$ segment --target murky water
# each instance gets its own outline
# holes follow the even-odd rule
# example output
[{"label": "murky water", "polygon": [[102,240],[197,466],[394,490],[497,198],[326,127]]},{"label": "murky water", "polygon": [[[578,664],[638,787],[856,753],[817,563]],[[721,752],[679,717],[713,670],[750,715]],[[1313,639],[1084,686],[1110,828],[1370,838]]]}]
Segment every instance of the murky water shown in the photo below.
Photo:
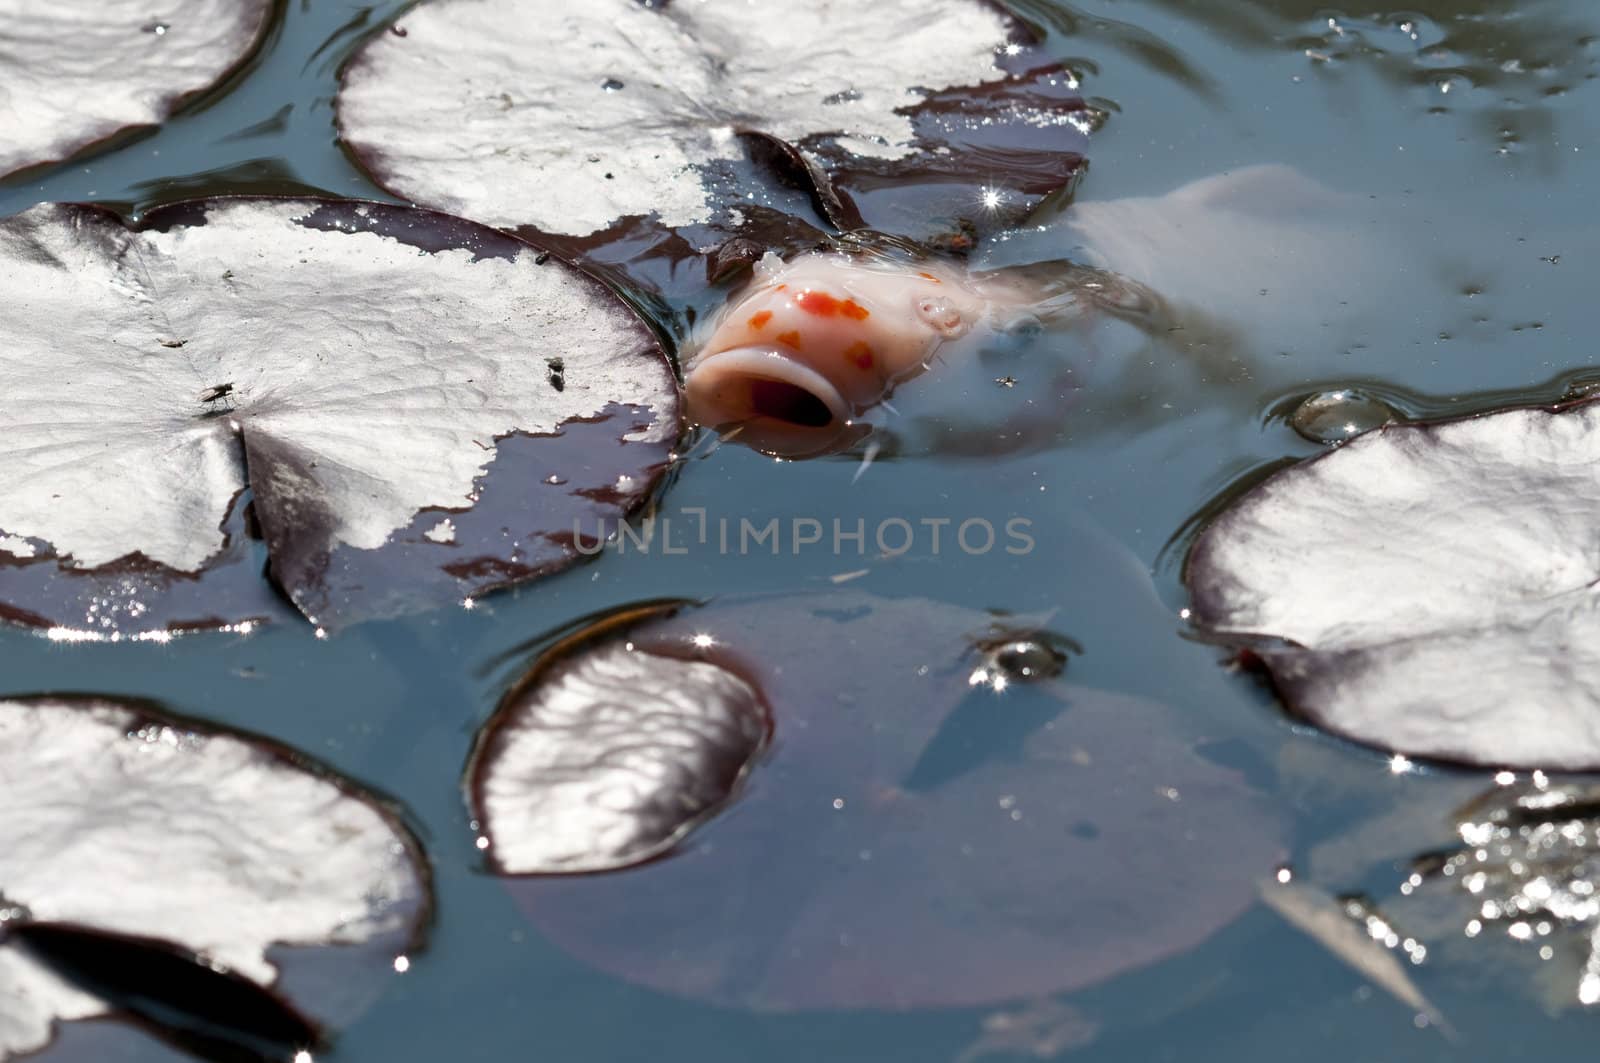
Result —
[{"label": "murky water", "polygon": [[[827,587],[835,578],[883,595],[923,594],[974,607],[1056,612],[1050,626],[1082,647],[1069,661],[1075,681],[1165,700],[1195,715],[1226,758],[1291,809],[1296,862],[1361,820],[1462,789],[1460,778],[1432,770],[1393,772],[1388,759],[1291,725],[1257,687],[1222,671],[1216,650],[1182,638],[1182,530],[1230,485],[1273,463],[1320,449],[1294,429],[1294,412],[1305,397],[1352,387],[1411,416],[1556,396],[1598,372],[1594,291],[1600,232],[1591,194],[1600,184],[1600,15],[1589,1],[1418,0],[1406,11],[1356,16],[1307,0],[1104,0],[1083,5],[1023,0],[1111,117],[1097,138],[1080,201],[1163,194],[1190,180],[1255,163],[1288,163],[1357,201],[1329,225],[1381,235],[1379,249],[1351,260],[1342,295],[1299,315],[1278,313],[1273,291],[1225,293],[1237,328],[1203,353],[1172,344],[1155,362],[1115,374],[1063,416],[1063,446],[1001,461],[942,457],[779,463],[731,445],[689,461],[662,505],[668,517],[702,507],[712,520],[862,522],[1028,518],[1037,544],[1028,554],[919,547],[890,560],[850,540],[779,556],[707,546],[676,557],[627,551],[479,607],[357,627],[326,641],[297,626],[154,645],[58,645],[16,630],[0,631],[0,693],[79,690],[158,697],[185,711],[272,734],[405,801],[434,859],[441,908],[433,946],[339,1042],[328,1059],[768,1060],[954,1060],[981,1035],[985,1012],[758,1016],[670,999],[602,977],[539,939],[479,864],[457,786],[472,735],[511,676],[500,654],[569,619],[636,598]],[[1489,949],[1411,972],[1461,1034],[1453,1043],[1261,908],[1192,953],[1073,998],[1100,1031],[1074,1058],[1278,1060],[1285,1051],[1313,1060],[1550,1058],[1591,1048],[1593,1019],[1575,1010],[1549,1014],[1530,978],[1489,977],[1504,955]],[[354,45],[405,4],[291,0],[267,50],[245,73],[158,132],[30,180],[0,186],[0,213],[43,200],[91,200],[134,211],[201,193],[310,191],[382,198],[332,140],[335,71]],[[1382,848],[1349,863],[1339,888],[1389,892],[1401,874]]]}]

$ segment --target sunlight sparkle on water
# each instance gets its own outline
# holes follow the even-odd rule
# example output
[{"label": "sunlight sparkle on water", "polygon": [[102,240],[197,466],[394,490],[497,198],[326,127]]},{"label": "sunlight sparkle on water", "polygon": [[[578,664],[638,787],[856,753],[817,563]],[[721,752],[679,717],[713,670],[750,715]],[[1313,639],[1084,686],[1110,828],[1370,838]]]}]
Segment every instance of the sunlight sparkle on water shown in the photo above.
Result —
[{"label": "sunlight sparkle on water", "polygon": [[968,682],[970,687],[987,686],[996,693],[1004,693],[1010,684],[1007,676],[997,670],[980,667],[969,674]]},{"label": "sunlight sparkle on water", "polygon": [[[126,634],[114,631],[109,633],[63,626],[56,626],[45,630],[45,637],[53,642],[72,643],[96,643],[103,642],[116,643],[124,641],[166,644],[174,640],[174,633],[167,630],[158,630]],[[251,628],[248,624],[223,627],[223,631],[239,630],[247,634]]]}]

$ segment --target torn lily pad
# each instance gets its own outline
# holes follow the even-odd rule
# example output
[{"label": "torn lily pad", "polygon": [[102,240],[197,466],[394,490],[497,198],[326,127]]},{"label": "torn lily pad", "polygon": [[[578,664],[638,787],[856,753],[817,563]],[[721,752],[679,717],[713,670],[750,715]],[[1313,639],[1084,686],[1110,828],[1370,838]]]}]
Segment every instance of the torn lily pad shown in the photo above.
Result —
[{"label": "torn lily pad", "polygon": [[[1235,775],[1194,754],[1181,716],[1155,703],[1066,683],[995,648],[994,617],[930,602],[843,593],[624,611],[548,650],[491,721],[467,781],[487,855],[539,928],[560,946],[618,976],[669,993],[760,1009],[966,1006],[1074,990],[1194,947],[1253,903],[1256,882],[1281,856],[1278,815]],[[630,858],[637,866],[596,874],[551,874],[615,867]]]},{"label": "torn lily pad", "polygon": [[573,528],[598,518],[614,521],[648,497],[677,435],[677,388],[664,353],[647,325],[600,284],[511,236],[433,212],[354,202],[244,198],[182,204],[150,213],[136,226],[95,208],[51,203],[0,222],[0,372],[7,382],[0,408],[0,600],[10,618],[108,637],[273,616],[255,554],[241,546],[245,489],[272,576],[305,615],[326,625],[455,601],[566,566],[580,556]]},{"label": "torn lily pad", "polygon": [[1600,497],[1600,404],[1586,402],[1553,408],[1517,408],[1469,418],[1384,427],[1357,437],[1330,453],[1279,472],[1245,495],[1211,524],[1197,540],[1185,571],[1197,624],[1223,637],[1246,640],[1290,708],[1332,731],[1387,750],[1469,763],[1571,769],[1600,768],[1600,615],[1595,587],[1600,571],[1595,513]]},{"label": "torn lily pad", "polygon": [[997,5],[977,0],[880,0],[866,5],[797,0],[778,9],[741,0],[646,4],[633,0],[550,0],[534,19],[514,0],[432,0],[405,13],[392,31],[375,34],[345,69],[337,109],[342,138],[379,182],[404,197],[503,227],[603,243],[606,231],[626,220],[653,217],[666,229],[737,232],[756,210],[798,211],[771,188],[798,187],[826,219],[845,229],[864,225],[917,238],[985,230],[1013,222],[1078,175],[1090,120],[1073,76],[1041,48],[1030,29]]},{"label": "torn lily pad", "polygon": [[160,123],[190,98],[221,82],[253,52],[270,26],[274,5],[270,0],[65,0],[43,5],[24,0],[0,0],[0,130],[0,177],[39,164],[66,159],[125,130]]},{"label": "torn lily pad", "polygon": [[[0,834],[0,886],[5,918],[0,950],[0,1060],[32,1053],[51,1043],[59,1022],[116,1017],[126,1007],[145,1029],[169,1032],[130,999],[158,997],[179,973],[198,991],[174,1002],[195,1025],[238,1044],[286,1040],[348,1017],[403,954],[419,946],[432,907],[428,873],[415,841],[387,807],[352,784],[263,739],[216,729],[137,703],[81,698],[28,698],[0,701],[0,788],[7,812]],[[183,1043],[184,1023],[172,1022],[170,1039]],[[252,996],[269,990],[279,1006]]]}]

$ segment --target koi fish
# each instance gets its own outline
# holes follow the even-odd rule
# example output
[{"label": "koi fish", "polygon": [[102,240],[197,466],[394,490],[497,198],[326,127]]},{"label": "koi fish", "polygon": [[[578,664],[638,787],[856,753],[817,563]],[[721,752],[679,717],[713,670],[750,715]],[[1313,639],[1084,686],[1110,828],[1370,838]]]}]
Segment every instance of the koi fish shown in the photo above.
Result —
[{"label": "koi fish", "polygon": [[983,334],[1020,314],[1034,314],[1041,302],[1039,289],[1005,273],[976,274],[942,261],[903,262],[882,257],[834,252],[810,252],[785,262],[769,252],[755,264],[751,281],[691,340],[684,366],[689,416],[702,426],[741,426],[740,440],[769,453],[795,457],[828,451],[849,433],[854,418],[885,399],[898,384],[924,371],[948,345]]}]

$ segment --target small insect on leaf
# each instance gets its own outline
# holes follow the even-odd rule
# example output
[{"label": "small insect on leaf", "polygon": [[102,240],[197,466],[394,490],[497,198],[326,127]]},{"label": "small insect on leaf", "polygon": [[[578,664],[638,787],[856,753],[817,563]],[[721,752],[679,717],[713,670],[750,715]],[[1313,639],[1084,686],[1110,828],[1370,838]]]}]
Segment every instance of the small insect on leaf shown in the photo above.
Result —
[{"label": "small insect on leaf", "polygon": [[231,381],[210,386],[201,391],[197,397],[198,401],[203,404],[207,404],[231,396],[235,386]]}]

